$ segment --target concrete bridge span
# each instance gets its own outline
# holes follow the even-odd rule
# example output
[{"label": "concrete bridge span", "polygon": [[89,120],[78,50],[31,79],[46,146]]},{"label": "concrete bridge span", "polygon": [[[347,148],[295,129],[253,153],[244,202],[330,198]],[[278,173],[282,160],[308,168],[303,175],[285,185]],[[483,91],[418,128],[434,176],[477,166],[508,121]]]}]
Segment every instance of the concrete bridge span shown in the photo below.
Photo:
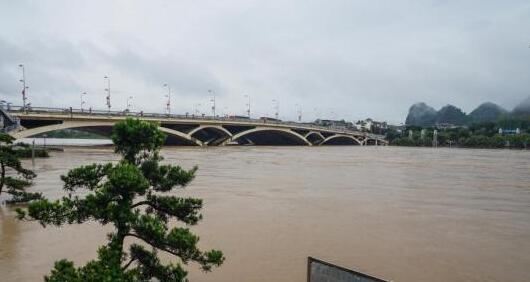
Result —
[{"label": "concrete bridge span", "polygon": [[92,132],[109,136],[115,123],[129,117],[137,118],[148,121],[158,122],[162,131],[167,133],[167,145],[210,146],[239,145],[301,145],[308,146],[331,145],[387,145],[382,136],[355,131],[349,131],[342,129],[323,127],[308,124],[288,122],[266,122],[262,120],[218,118],[179,116],[170,116],[154,114],[132,113],[91,113],[48,109],[44,111],[12,111],[8,113],[20,120],[21,127],[9,133],[17,139],[32,137],[58,130],[71,129]]}]

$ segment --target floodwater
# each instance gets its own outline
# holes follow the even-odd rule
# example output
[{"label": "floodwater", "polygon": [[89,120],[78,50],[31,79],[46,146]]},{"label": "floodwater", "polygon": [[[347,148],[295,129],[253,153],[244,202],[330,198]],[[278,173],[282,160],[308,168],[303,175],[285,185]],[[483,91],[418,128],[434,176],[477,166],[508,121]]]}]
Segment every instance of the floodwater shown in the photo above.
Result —
[{"label": "floodwater", "polygon": [[[191,228],[200,236],[202,249],[217,248],[223,250],[227,259],[224,265],[210,273],[202,273],[195,263],[187,266],[190,281],[305,281],[307,257],[311,256],[343,266],[395,281],[530,281],[530,151],[409,148],[388,147],[330,146],[326,147],[230,147],[208,148],[169,148],[162,150],[167,162],[188,167],[199,165],[198,177],[190,186],[178,194],[204,198],[203,221]],[[93,223],[72,226],[42,228],[37,222],[16,222],[12,209],[4,206],[0,211],[0,276],[2,281],[39,281],[52,267],[54,261],[67,257],[80,264],[95,257],[97,247],[105,242],[105,234],[112,229]],[[111,149],[67,149],[63,152],[53,152],[51,158],[36,160],[35,170],[39,174],[33,189],[54,198],[62,195],[60,175],[78,165],[117,160]]]}]

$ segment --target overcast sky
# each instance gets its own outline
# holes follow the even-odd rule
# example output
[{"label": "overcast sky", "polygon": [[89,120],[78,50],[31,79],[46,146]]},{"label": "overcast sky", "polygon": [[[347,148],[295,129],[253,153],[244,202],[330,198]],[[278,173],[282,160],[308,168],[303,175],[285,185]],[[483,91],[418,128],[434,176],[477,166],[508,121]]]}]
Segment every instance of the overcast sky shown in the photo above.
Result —
[{"label": "overcast sky", "polygon": [[351,0],[251,1],[247,0],[229,1],[16,1],[0,0],[0,98],[21,105],[20,62],[26,65],[29,101],[35,106],[80,107],[80,93],[87,92],[87,105],[103,109],[105,105],[105,74],[111,78],[112,110],[125,109],[127,97],[133,96],[133,110],[164,112],[166,90],[161,86],[167,82],[173,89],[172,111],[176,113],[193,112],[195,107],[202,112],[210,113],[209,88],[216,92],[218,114],[243,114],[246,109],[244,94],[250,95],[253,116],[274,115],[272,99],[280,100],[280,118],[296,119],[296,104],[301,105],[304,121],[319,118],[342,118],[353,120],[370,117],[395,123],[403,122],[411,103],[423,101],[438,109],[449,102],[469,112],[481,102],[490,101],[510,109],[530,94],[530,1],[355,1]]}]

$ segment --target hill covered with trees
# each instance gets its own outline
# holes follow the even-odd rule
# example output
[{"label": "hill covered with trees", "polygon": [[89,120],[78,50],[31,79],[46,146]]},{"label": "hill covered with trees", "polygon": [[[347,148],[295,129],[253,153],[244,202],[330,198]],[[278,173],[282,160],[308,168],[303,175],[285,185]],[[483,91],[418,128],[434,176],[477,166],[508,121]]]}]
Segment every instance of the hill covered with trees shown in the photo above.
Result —
[{"label": "hill covered with trees", "polygon": [[525,118],[530,117],[530,96],[519,104],[510,112],[495,103],[487,102],[480,105],[468,114],[464,113],[460,108],[448,104],[437,111],[423,102],[414,104],[409,108],[409,112],[406,119],[405,124],[409,126],[431,126],[443,124],[448,124],[460,126],[463,125],[469,125],[474,123],[495,122],[505,118]]}]

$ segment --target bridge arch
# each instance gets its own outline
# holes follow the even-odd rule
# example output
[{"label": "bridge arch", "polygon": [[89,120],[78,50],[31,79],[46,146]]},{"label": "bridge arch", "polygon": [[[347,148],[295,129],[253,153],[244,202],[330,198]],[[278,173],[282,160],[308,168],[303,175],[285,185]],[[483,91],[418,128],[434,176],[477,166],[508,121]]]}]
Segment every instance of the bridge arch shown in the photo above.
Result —
[{"label": "bridge arch", "polygon": [[[100,129],[104,131],[110,132],[115,123],[113,122],[102,122],[94,121],[88,122],[70,121],[66,121],[59,124],[55,124],[32,128],[16,132],[11,132],[10,135],[16,139],[27,138],[40,134],[57,130],[70,129]],[[163,127],[160,127],[160,130],[164,132],[168,135],[168,139],[175,138],[175,140],[189,144],[200,146],[203,144],[198,140],[184,133],[171,129]]]},{"label": "bridge arch", "polygon": [[348,142],[354,143],[351,145],[363,145],[363,143],[353,136],[341,134],[337,134],[328,137],[322,141],[319,145],[324,145],[334,143],[332,144],[339,145],[348,145]]},{"label": "bridge arch", "polygon": [[201,125],[191,130],[188,134],[191,138],[195,138],[201,141],[205,145],[218,145],[234,135],[229,131],[223,127],[218,125]]},{"label": "bridge arch", "polygon": [[314,131],[311,131],[306,134],[305,134],[304,138],[313,144],[318,144],[322,142],[326,139],[322,134],[322,133]]},{"label": "bridge arch", "polygon": [[[285,138],[290,140],[282,140],[284,143],[280,145],[307,145],[311,147],[312,143],[308,141],[305,137],[300,134],[289,129],[282,128],[268,127],[259,127],[244,131],[234,135],[228,140],[223,143],[225,144],[229,141],[238,141],[243,138],[248,139],[254,144],[259,145],[278,145],[280,144],[275,144],[271,143],[271,136],[275,135],[281,139]],[[253,135],[266,135],[264,136],[255,136],[259,138],[253,138],[252,139]],[[261,139],[258,137],[262,137]]]},{"label": "bridge arch", "polygon": [[188,133],[191,137],[192,136],[196,133],[201,130],[210,129],[217,130],[215,131],[223,132],[227,136],[231,137],[233,135],[228,130],[221,126],[215,125],[200,125],[200,126],[195,128]]}]

